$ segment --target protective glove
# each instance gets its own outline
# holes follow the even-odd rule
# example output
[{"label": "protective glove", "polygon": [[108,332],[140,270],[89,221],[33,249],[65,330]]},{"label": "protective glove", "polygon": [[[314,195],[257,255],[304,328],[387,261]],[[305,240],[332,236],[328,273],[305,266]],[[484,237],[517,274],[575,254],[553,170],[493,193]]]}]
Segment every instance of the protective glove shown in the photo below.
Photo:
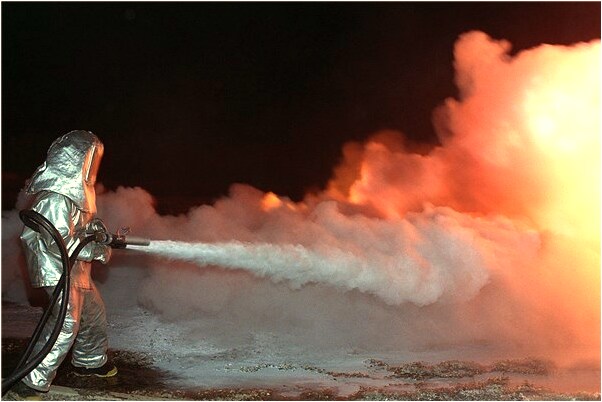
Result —
[{"label": "protective glove", "polygon": [[106,226],[103,221],[99,218],[94,217],[96,218],[91,219],[86,226],[86,231],[88,234],[92,234],[96,232],[99,232],[108,233],[108,230]]},{"label": "protective glove", "polygon": [[93,260],[99,261],[103,264],[107,264],[110,259],[112,255],[112,249],[110,246],[98,243],[94,243],[93,256]]},{"label": "protective glove", "polygon": [[[112,254],[112,250],[110,246],[104,244],[93,242],[92,259],[99,261],[104,264],[108,263],[110,259]],[[86,226],[86,232],[91,234],[92,233],[99,232],[108,233],[108,229],[104,223],[100,218],[93,218]]]}]

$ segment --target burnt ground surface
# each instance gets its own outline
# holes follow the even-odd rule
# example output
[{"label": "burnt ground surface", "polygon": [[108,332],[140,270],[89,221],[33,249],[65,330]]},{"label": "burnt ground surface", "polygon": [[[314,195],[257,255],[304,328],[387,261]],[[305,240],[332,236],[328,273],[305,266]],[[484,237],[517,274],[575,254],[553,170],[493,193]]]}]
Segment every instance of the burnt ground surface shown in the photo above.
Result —
[{"label": "burnt ground surface", "polygon": [[[600,400],[600,392],[557,392],[549,387],[543,387],[523,379],[545,377],[556,370],[552,362],[534,359],[506,360],[484,365],[468,361],[446,361],[434,364],[419,362],[410,362],[398,365],[391,365],[378,359],[370,359],[365,362],[367,370],[360,372],[343,372],[329,371],[316,367],[304,367],[305,370],[316,372],[334,379],[357,378],[368,378],[376,373],[383,375],[391,381],[384,387],[361,386],[356,392],[342,396],[336,387],[317,385],[303,389],[296,389],[294,393],[284,385],[267,388],[194,388],[178,389],[170,384],[170,375],[154,367],[152,359],[141,353],[118,350],[110,350],[110,355],[120,372],[115,378],[105,379],[77,377],[70,372],[70,366],[68,362],[61,366],[50,393],[41,395],[42,400]],[[27,338],[2,338],[2,377],[9,375],[26,346]],[[20,400],[19,396],[9,391],[3,400]],[[265,367],[244,368],[259,371]],[[519,375],[522,380],[517,382],[513,376]],[[278,367],[280,371],[288,367]]]}]

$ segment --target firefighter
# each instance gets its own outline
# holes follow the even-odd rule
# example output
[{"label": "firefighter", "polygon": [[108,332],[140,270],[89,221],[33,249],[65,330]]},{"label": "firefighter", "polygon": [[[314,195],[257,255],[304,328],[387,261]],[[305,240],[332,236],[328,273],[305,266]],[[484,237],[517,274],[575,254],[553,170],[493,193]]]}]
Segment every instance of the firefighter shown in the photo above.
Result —
[{"label": "firefighter", "polygon": [[[34,173],[26,185],[25,192],[33,198],[30,208],[45,216],[59,231],[69,252],[74,250],[87,233],[106,229],[100,219],[96,218],[95,185],[98,169],[103,153],[103,144],[93,133],[86,131],[71,131],[54,141],[48,151],[46,160]],[[48,391],[58,369],[70,350],[72,350],[72,370],[74,374],[83,376],[111,377],[117,375],[117,369],[107,356],[108,343],[106,330],[107,326],[104,303],[91,277],[91,263],[94,259],[106,265],[111,256],[111,247],[93,242],[83,248],[71,270],[70,290],[67,313],[58,339],[44,360],[17,384],[12,388],[22,396],[26,396]],[[20,238],[24,249],[31,286],[42,288],[51,296],[61,276],[63,268],[58,247],[47,233],[34,231],[25,226]],[[48,339],[58,317],[60,301],[55,304],[53,312],[36,346],[34,353],[41,349]]]}]

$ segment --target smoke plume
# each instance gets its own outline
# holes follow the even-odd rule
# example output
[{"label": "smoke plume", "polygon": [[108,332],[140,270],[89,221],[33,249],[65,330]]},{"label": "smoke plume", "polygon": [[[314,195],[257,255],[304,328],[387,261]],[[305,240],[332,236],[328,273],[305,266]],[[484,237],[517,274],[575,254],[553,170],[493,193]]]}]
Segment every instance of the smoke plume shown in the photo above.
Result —
[{"label": "smoke plume", "polygon": [[[151,247],[127,253],[116,253],[108,272],[98,277],[110,310],[140,304],[177,326],[192,340],[200,336],[215,342],[252,342],[253,333],[274,334],[284,344],[359,348],[364,350],[450,348],[460,345],[485,345],[488,349],[534,354],[582,353],[599,360],[600,323],[600,41],[564,46],[543,45],[511,55],[508,41],[492,39],[480,31],[461,35],[453,49],[459,98],[448,98],[432,115],[441,145],[422,153],[413,153],[401,133],[390,131],[376,133],[363,142],[348,143],[325,191],[309,194],[300,202],[235,183],[228,194],[211,205],[200,205],[181,216],[158,216],[152,196],[142,189],[121,187],[114,191],[98,190],[98,212],[111,229],[127,223],[136,235],[153,239]],[[19,224],[14,212],[3,216],[3,267],[17,266]],[[3,269],[3,297],[21,300],[19,274]]]}]

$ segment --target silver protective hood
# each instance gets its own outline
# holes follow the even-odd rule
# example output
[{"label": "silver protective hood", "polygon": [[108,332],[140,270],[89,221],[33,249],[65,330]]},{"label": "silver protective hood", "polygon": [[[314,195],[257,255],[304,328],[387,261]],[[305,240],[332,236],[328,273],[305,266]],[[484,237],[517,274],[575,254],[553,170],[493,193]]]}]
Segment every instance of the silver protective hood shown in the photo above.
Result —
[{"label": "silver protective hood", "polygon": [[96,213],[95,192],[94,187],[98,170],[104,147],[101,141],[92,133],[88,131],[76,130],[68,133],[54,141],[48,151],[46,161],[35,171],[26,187],[26,192],[32,195],[44,190],[51,191],[64,195],[73,201],[80,210],[92,213]]}]

